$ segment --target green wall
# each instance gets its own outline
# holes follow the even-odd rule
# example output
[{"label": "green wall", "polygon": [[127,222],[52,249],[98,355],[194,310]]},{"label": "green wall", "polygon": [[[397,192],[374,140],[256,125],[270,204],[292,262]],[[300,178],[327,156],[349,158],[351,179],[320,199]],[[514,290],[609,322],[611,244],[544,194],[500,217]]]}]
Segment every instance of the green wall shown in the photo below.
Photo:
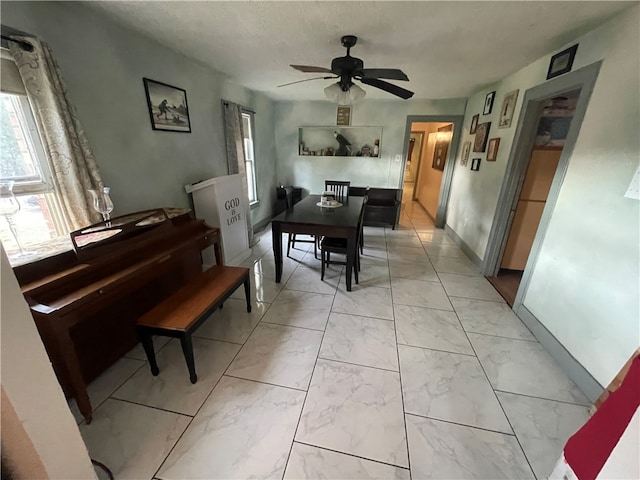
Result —
[{"label": "green wall", "polygon": [[[407,116],[412,115],[462,115],[465,109],[465,99],[434,100],[365,100],[353,106],[351,126],[373,126],[382,127],[382,134],[379,157],[319,157],[298,155],[298,128],[305,126],[336,126],[336,104],[327,101],[276,101],[275,114],[277,154],[277,181],[282,184],[292,184],[303,188],[312,193],[318,193],[324,190],[324,179],[341,179],[350,180],[353,185],[361,186],[398,188],[401,184],[402,162],[395,159],[398,155],[402,159]],[[320,81],[318,89],[325,87]],[[334,147],[339,146],[336,141]]]},{"label": "green wall", "polygon": [[[226,157],[224,146],[221,99],[240,103],[255,111],[256,147],[259,205],[252,212],[254,223],[271,216],[275,182],[275,159],[273,102],[265,96],[233,83],[224,75],[115,23],[106,17],[79,3],[71,2],[1,2],[2,24],[29,33],[50,44],[60,67],[71,99],[75,106],[97,160],[106,185],[110,186],[116,214],[161,206],[189,206],[189,199],[183,185],[199,180],[227,174]],[[193,133],[178,133],[151,130],[143,82],[143,76],[186,89]]]},{"label": "green wall", "polygon": [[[601,385],[606,386],[640,344],[640,271],[640,201],[624,197],[640,158],[640,37],[640,13],[637,4],[600,27],[562,47],[580,43],[572,70],[603,61],[560,191],[523,304]],[[472,115],[481,113],[486,93],[497,90],[493,113],[480,119],[493,122],[489,138],[501,137],[497,162],[482,162],[480,172],[472,172],[456,163],[446,224],[480,257],[484,257],[525,91],[544,82],[551,56],[555,51],[469,98],[461,142],[472,140],[468,132]],[[511,129],[496,129],[504,94],[520,88],[518,102]]]}]

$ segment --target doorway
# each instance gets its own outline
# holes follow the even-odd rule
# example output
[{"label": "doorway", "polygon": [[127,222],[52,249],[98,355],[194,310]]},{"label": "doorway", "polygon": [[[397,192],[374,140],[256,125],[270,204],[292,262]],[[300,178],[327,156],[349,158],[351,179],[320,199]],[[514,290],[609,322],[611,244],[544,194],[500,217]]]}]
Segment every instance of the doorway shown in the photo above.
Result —
[{"label": "doorway", "polygon": [[[511,290],[516,290],[515,297],[510,303],[515,313],[529,319],[532,315],[523,304],[554,210],[587,107],[603,62],[599,61],[531,88],[525,92],[508,163],[498,198],[495,215],[489,234],[487,247],[480,271],[502,292],[506,287],[499,284],[509,282]],[[559,159],[550,186],[545,188],[546,197],[541,216],[536,215],[537,225],[534,232],[532,244],[524,250],[528,253],[523,270],[506,271],[502,266],[520,200],[530,200],[531,190],[522,193],[534,149],[545,151],[541,147],[558,147]],[[545,111],[566,111],[557,115],[545,115]],[[516,283],[507,279],[510,274],[516,277]],[[565,121],[555,124],[556,120],[564,117]],[[535,192],[532,200],[538,200]],[[519,216],[526,217],[522,211]],[[546,116],[552,119],[542,120]]]},{"label": "doorway", "polygon": [[509,305],[513,306],[534,241],[553,181],[557,173],[561,156],[580,95],[580,90],[576,89],[553,97],[540,100],[537,105],[538,111],[535,126],[535,140],[528,156],[525,173],[519,186],[519,192],[510,212],[511,222],[506,233],[506,238],[496,273],[488,278]]},{"label": "doorway", "polygon": [[412,200],[415,200],[413,187],[415,182],[417,170],[418,170],[422,156],[424,133],[423,131],[412,131],[410,136],[407,156],[405,162],[404,185],[405,195]]},{"label": "doorway", "polygon": [[[409,115],[407,119],[405,132],[402,168],[400,175],[398,188],[402,188],[402,198],[403,206],[420,209],[431,217],[436,227],[443,228],[446,220],[446,213],[458,144],[462,125],[464,117],[447,115]],[[422,133],[422,146],[418,155],[416,143],[417,139],[411,142],[418,133]],[[427,192],[436,199],[430,209],[425,208]],[[434,188],[425,189],[425,178],[431,178]],[[433,169],[438,171],[438,179],[433,180]],[[412,176],[405,173],[409,166],[412,171]],[[438,133],[438,128],[449,128]],[[437,134],[431,138],[429,143],[429,134]],[[439,152],[437,159],[433,156]]]},{"label": "doorway", "polygon": [[409,201],[414,202],[435,222],[438,210],[445,168],[447,164],[451,145],[453,129],[453,122],[412,122],[410,126],[411,131],[407,149],[403,188],[403,197]]}]

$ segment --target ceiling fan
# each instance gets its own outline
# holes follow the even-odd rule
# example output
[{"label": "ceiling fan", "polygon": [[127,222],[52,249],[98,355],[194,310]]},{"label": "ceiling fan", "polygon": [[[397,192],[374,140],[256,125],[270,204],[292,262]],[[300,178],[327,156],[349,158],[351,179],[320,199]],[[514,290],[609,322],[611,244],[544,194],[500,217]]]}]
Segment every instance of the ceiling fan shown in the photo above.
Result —
[{"label": "ceiling fan", "polygon": [[404,99],[410,99],[415,93],[380,79],[387,79],[405,81],[409,81],[407,75],[399,69],[392,69],[364,68],[364,63],[361,59],[350,56],[350,49],[357,44],[357,37],[352,35],[346,35],[341,38],[341,43],[347,50],[346,56],[334,58],[331,63],[331,68],[300,65],[289,65],[294,69],[306,73],[324,73],[334,75],[313,78],[279,85],[281,87],[312,80],[323,79],[340,79],[337,83],[333,84],[325,89],[325,94],[330,98],[339,102],[346,99],[351,103],[364,96],[366,92],[353,82],[354,79],[366,84],[380,89]]}]

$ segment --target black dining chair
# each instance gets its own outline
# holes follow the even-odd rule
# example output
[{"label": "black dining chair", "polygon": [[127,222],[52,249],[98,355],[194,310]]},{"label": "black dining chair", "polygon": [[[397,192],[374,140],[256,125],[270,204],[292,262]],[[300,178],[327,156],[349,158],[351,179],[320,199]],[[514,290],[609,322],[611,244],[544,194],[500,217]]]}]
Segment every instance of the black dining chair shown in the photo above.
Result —
[{"label": "black dining chair", "polygon": [[336,194],[336,199],[340,198],[344,198],[348,197],[349,193],[350,181],[325,180],[325,191],[332,191]]},{"label": "black dining chair", "polygon": [[[297,234],[293,233],[289,233],[287,243],[287,257],[290,257],[290,252],[291,248],[295,248],[296,243],[314,243],[314,256],[317,260],[321,259],[318,257],[319,239],[316,235],[309,235],[312,239],[301,239],[297,238]],[[286,199],[287,203],[287,208],[291,208],[292,204],[291,197],[287,195]]]},{"label": "black dining chair", "polygon": [[[353,187],[349,186],[349,196],[358,197],[366,197],[368,202],[368,198],[370,187]],[[360,249],[360,253],[363,254],[364,240],[363,227],[364,229],[364,219],[361,224],[359,245]]]},{"label": "black dining chair", "polygon": [[[336,200],[340,199],[344,199],[348,196],[349,192],[350,181],[343,181],[325,180],[325,190],[335,192]],[[287,256],[290,257],[290,249],[295,247],[295,243],[314,243],[314,256],[318,261],[318,248],[321,240],[318,236],[310,235],[313,239],[298,239],[296,234],[288,234]]]},{"label": "black dining chair", "polygon": [[[332,264],[346,265],[346,261],[331,261],[330,255],[332,253],[348,255],[348,244],[346,238],[328,237],[323,237],[320,243],[321,253],[321,280],[324,280],[325,266]],[[360,252],[358,246],[361,245],[361,240],[363,233],[363,228],[364,214],[368,196],[364,196],[363,202],[358,221],[357,230],[355,259],[354,270],[354,274],[355,284],[359,283],[358,273],[360,270]]]},{"label": "black dining chair", "polygon": [[297,238],[298,234],[292,233],[288,233],[287,257],[290,257],[290,252],[291,248],[295,248],[296,243],[314,243],[314,256],[317,260],[321,260],[318,256],[318,246],[319,242],[318,238],[314,235],[309,234],[308,236],[312,237],[312,239],[303,239]]}]

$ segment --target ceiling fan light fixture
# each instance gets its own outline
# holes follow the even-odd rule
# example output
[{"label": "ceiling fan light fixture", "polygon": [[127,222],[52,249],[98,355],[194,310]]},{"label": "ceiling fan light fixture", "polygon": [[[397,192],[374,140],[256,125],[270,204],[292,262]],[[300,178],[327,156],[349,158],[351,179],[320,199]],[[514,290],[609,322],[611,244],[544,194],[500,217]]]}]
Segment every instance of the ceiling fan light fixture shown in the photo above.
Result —
[{"label": "ceiling fan light fixture", "polygon": [[348,91],[343,91],[338,81],[337,83],[332,84],[324,89],[325,96],[330,100],[340,105],[351,105],[363,99],[366,95],[366,91],[354,83],[351,85]]}]

